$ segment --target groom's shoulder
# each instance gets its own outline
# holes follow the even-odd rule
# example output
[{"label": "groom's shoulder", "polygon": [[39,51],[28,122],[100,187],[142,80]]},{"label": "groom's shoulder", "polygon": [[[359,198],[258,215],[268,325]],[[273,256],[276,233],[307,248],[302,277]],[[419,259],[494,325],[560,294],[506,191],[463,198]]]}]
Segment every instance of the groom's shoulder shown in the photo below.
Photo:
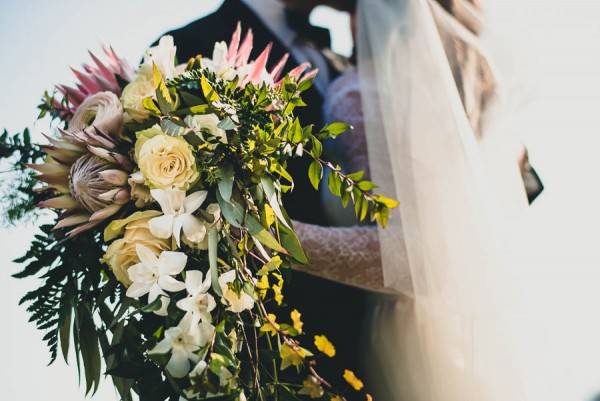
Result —
[{"label": "groom's shoulder", "polygon": [[174,38],[174,42],[177,47],[177,56],[180,61],[184,61],[198,54],[206,54],[211,53],[216,42],[229,40],[235,29],[237,22],[236,16],[231,13],[244,6],[239,0],[226,0],[218,9],[211,13],[186,25],[167,32],[163,35],[170,35]]}]

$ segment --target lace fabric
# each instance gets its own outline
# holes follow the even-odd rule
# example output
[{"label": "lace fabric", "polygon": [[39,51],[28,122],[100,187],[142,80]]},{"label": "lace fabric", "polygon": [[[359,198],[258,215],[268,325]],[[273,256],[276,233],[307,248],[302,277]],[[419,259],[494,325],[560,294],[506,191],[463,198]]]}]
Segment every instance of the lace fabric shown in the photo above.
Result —
[{"label": "lace fabric", "polygon": [[[336,226],[325,227],[298,222],[294,222],[294,227],[311,263],[309,266],[297,266],[301,271],[327,279],[366,289],[379,290],[383,288],[383,278],[378,230],[376,226],[362,226],[338,227],[347,224],[348,219],[334,217],[330,223]],[[342,121],[354,127],[352,131],[345,133],[336,139],[336,148],[342,166],[345,171],[353,172],[363,170],[367,179],[370,175],[359,82],[357,70],[352,67],[331,84],[324,106],[325,115],[328,121]],[[331,197],[324,197],[325,206],[332,208],[341,208],[339,199]]]}]

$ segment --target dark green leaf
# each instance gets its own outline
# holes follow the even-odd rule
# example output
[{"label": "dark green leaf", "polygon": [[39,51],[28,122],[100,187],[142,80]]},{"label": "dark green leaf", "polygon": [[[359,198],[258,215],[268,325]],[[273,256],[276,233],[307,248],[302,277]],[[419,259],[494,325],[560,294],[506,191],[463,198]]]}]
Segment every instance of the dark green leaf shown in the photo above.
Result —
[{"label": "dark green leaf", "polygon": [[219,275],[217,265],[217,259],[218,234],[217,230],[214,226],[209,229],[208,236],[208,251],[210,271],[212,284],[213,289],[217,295],[222,296],[222,291],[218,281]]}]

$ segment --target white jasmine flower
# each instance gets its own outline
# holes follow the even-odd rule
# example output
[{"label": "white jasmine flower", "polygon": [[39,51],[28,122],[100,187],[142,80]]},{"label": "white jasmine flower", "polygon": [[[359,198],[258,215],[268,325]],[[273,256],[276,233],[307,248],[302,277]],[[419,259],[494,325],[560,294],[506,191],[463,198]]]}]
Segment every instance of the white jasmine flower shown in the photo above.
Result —
[{"label": "white jasmine flower", "polygon": [[208,274],[204,281],[202,272],[193,270],[186,272],[185,286],[189,295],[177,303],[177,307],[187,312],[192,314],[193,319],[196,323],[200,321],[211,322],[211,316],[210,312],[216,307],[216,303],[212,295],[208,294],[207,292],[211,285],[211,280]]},{"label": "white jasmine flower", "polygon": [[195,192],[185,197],[185,191],[173,189],[153,189],[151,194],[161,207],[162,211],[164,215],[154,218],[149,221],[149,227],[152,234],[159,238],[167,238],[174,237],[178,247],[180,247],[181,237],[182,230],[186,240],[192,244],[201,244],[205,238],[207,229],[204,221],[192,214],[198,210],[206,198],[208,192],[204,191]]},{"label": "white jasmine flower", "polygon": [[130,279],[132,283],[128,289],[126,295],[132,298],[138,298],[148,293],[148,302],[151,303],[155,301],[158,296],[162,296],[163,304],[161,310],[154,312],[161,315],[166,315],[166,308],[168,305],[169,299],[165,291],[173,292],[177,292],[185,289],[185,284],[172,277],[182,272],[187,262],[187,257],[184,253],[167,251],[163,251],[158,258],[148,247],[138,244],[136,247],[137,254],[141,262],[129,268],[128,273]]},{"label": "white jasmine flower", "polygon": [[190,369],[190,360],[194,363],[199,362],[200,356],[196,353],[199,349],[207,344],[211,339],[214,332],[214,326],[205,322],[199,324],[194,324],[190,314],[186,314],[177,327],[172,327],[166,330],[164,339],[148,352],[150,354],[165,354],[171,351],[171,356],[166,367],[167,371],[175,378],[181,378],[186,376]]},{"label": "white jasmine flower", "polygon": [[252,297],[243,291],[238,295],[228,284],[236,280],[236,270],[231,270],[219,276],[218,281],[223,293],[222,300],[223,304],[229,305],[227,309],[235,313],[239,313],[245,310],[250,309],[254,306],[254,301]]},{"label": "white jasmine flower", "polygon": [[208,114],[204,115],[200,115],[188,116],[185,119],[186,124],[192,129],[201,140],[205,141],[205,139],[201,132],[207,132],[212,135],[218,138],[223,143],[227,143],[227,139],[226,132],[222,129],[218,127],[220,121],[217,115],[213,114]]}]

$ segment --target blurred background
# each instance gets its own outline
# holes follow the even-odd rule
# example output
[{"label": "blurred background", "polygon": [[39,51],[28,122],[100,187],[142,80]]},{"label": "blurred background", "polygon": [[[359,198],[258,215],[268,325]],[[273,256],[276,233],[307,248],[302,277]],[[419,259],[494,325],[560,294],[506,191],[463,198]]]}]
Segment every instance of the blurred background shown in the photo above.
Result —
[{"label": "blurred background", "polygon": [[[536,300],[515,307],[514,323],[525,368],[526,388],[532,400],[593,400],[600,392],[600,192],[599,184],[600,158],[600,2],[595,0],[482,0],[489,20],[489,42],[507,73],[507,80],[516,95],[514,119],[520,135],[529,148],[532,161],[547,188],[531,208],[524,230],[518,234],[523,245],[517,262],[522,290],[536,292]],[[87,49],[99,51],[101,40],[108,42],[135,66],[146,47],[162,33],[205,15],[220,6],[221,0],[180,0],[169,2],[153,0],[73,0],[12,2],[0,0],[0,75],[2,91],[0,98],[0,127],[16,133],[29,125],[39,142],[44,123],[32,124],[36,117],[36,106],[44,89],[74,80],[67,66],[77,67],[88,60]],[[0,371],[0,382],[3,398],[17,401],[37,399],[82,400],[85,388],[79,387],[74,359],[67,365],[59,358],[53,366],[47,367],[49,356],[40,332],[27,322],[28,314],[16,303],[26,291],[36,286],[35,280],[16,280],[9,277],[20,269],[10,261],[23,254],[36,230],[33,225],[3,228],[0,232],[0,303],[4,311],[0,333],[3,355]],[[311,15],[312,23],[332,29],[334,51],[348,56],[352,47],[347,15],[322,7]],[[101,401],[117,400],[111,382],[104,382],[94,399]]]}]

